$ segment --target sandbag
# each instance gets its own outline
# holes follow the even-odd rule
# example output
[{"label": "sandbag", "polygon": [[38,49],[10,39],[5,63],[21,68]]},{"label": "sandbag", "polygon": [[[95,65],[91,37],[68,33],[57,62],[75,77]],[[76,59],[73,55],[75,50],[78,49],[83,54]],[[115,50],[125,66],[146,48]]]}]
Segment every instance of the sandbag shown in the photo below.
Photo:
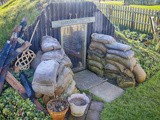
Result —
[{"label": "sandbag", "polygon": [[133,71],[133,69],[136,64],[136,60],[133,56],[131,59],[125,59],[121,57],[111,54],[107,54],[106,57],[106,61],[109,60],[111,60],[119,63],[123,65],[130,70]]},{"label": "sandbag", "polygon": [[35,96],[36,98],[40,98],[44,95],[40,93],[39,93],[35,93]]},{"label": "sandbag", "polygon": [[50,60],[55,60],[59,62],[61,62],[61,59],[63,59],[65,54],[64,50],[62,49],[58,50],[55,50],[44,53],[41,58],[41,61]]},{"label": "sandbag", "polygon": [[116,79],[119,74],[111,72],[110,70],[105,70],[105,74],[104,74],[106,78],[111,79]]},{"label": "sandbag", "polygon": [[48,95],[49,96],[53,96],[54,94],[55,89],[54,85],[51,84],[49,85],[37,84],[39,83],[32,82],[32,86],[34,91],[37,91],[41,93],[42,94]]},{"label": "sandbag", "polygon": [[106,60],[106,62],[111,64],[115,66],[116,66],[116,67],[120,73],[133,79],[135,79],[134,76],[134,75],[131,71],[121,64],[117,62],[109,60]]},{"label": "sandbag", "polygon": [[73,82],[73,78],[72,74],[67,74],[65,78],[61,81],[59,82],[58,80],[57,86],[55,90],[55,94],[58,96],[60,96],[64,91],[65,90],[67,89],[67,85],[68,87],[71,82],[72,80]]},{"label": "sandbag", "polygon": [[76,88],[75,85],[76,87],[76,83],[73,79],[72,81],[67,88],[68,89],[65,89],[64,93],[68,95],[69,95],[73,94]]},{"label": "sandbag", "polygon": [[63,65],[68,67],[72,67],[72,63],[70,59],[67,55],[64,55],[63,59],[62,59],[60,64],[64,64]]},{"label": "sandbag", "polygon": [[42,99],[43,102],[46,106],[48,102],[51,98],[49,97],[51,96],[46,95],[44,95]]},{"label": "sandbag", "polygon": [[126,59],[130,59],[134,56],[134,52],[131,50],[125,51],[121,51],[108,49],[107,52],[108,53],[116,55],[122,57]]},{"label": "sandbag", "polygon": [[65,68],[61,71],[63,72],[60,72],[57,76],[57,85],[58,87],[62,85],[64,83],[64,79],[69,75],[73,76],[74,75],[72,71],[69,67],[63,67]]},{"label": "sandbag", "polygon": [[137,82],[140,83],[144,82],[146,78],[146,76],[147,76],[145,71],[143,69],[140,64],[136,64],[135,68],[134,66],[133,72],[135,76]]},{"label": "sandbag", "polygon": [[100,70],[99,68],[89,65],[88,64],[88,69],[100,76],[103,77],[104,75],[104,70]]},{"label": "sandbag", "polygon": [[124,44],[116,42],[114,42],[110,44],[105,44],[105,45],[108,49],[112,49],[122,51],[127,51],[131,49],[131,46]]},{"label": "sandbag", "polygon": [[50,60],[46,61],[42,61],[38,66],[35,72],[33,77],[32,86],[34,91],[39,93],[52,96],[53,94],[54,96],[54,92],[55,88],[57,85],[56,86],[57,72],[59,67],[59,63],[57,61],[53,60]]},{"label": "sandbag", "polygon": [[64,79],[64,81],[61,85],[65,90],[66,88],[70,83],[72,80],[73,82],[73,75],[72,74],[68,74]]},{"label": "sandbag", "polygon": [[93,54],[91,55],[92,54],[88,54],[88,58],[86,59],[91,60],[93,60],[98,62],[102,64],[103,65],[105,65],[105,59],[103,58],[101,58]]},{"label": "sandbag", "polygon": [[105,56],[105,54],[101,51],[97,49],[93,50],[90,50],[89,48],[88,53],[88,54],[93,55],[95,55],[101,58],[104,58]]},{"label": "sandbag", "polygon": [[116,66],[109,63],[108,62],[105,66],[105,70],[106,70],[113,73],[119,73],[120,72],[118,68]]},{"label": "sandbag", "polygon": [[96,61],[92,60],[88,60],[88,64],[92,66],[98,67],[99,69],[103,69],[103,65],[100,63]]},{"label": "sandbag", "polygon": [[42,39],[41,44],[41,48],[43,52],[48,52],[49,51],[61,49],[61,45],[59,44],[58,40],[54,38],[51,36],[43,36]]},{"label": "sandbag", "polygon": [[134,87],[135,85],[135,80],[128,77],[122,76],[123,75],[117,77],[117,83],[119,87],[125,88],[130,87]]},{"label": "sandbag", "polygon": [[89,47],[91,50],[98,49],[102,51],[104,53],[108,52],[107,51],[107,50],[104,44],[92,41]]},{"label": "sandbag", "polygon": [[111,36],[102,34],[94,33],[91,35],[93,41],[99,42],[105,44],[109,44],[112,43],[117,41]]},{"label": "sandbag", "polygon": [[41,58],[43,54],[42,51],[38,51],[36,55],[36,56],[31,63],[31,69],[32,67],[35,71],[37,67],[41,62]]}]

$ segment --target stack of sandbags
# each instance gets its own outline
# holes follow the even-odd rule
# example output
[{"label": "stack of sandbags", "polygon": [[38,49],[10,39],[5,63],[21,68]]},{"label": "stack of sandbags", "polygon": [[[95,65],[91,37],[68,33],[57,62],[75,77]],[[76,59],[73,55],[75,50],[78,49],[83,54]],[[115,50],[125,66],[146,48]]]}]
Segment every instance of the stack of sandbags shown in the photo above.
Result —
[{"label": "stack of sandbags", "polygon": [[[32,85],[33,89],[36,93],[45,95],[46,96],[59,96],[63,93],[67,94],[69,95],[73,93],[75,89],[75,82],[73,79],[74,74],[73,73],[70,67],[72,66],[72,64],[70,60],[61,47],[57,39],[53,38],[50,36],[44,36],[42,39],[41,46],[42,52],[38,52],[38,54],[42,53],[42,54],[37,56],[39,57],[34,59],[40,59],[40,61],[36,62],[35,69],[34,77],[33,78]],[[37,69],[36,67],[37,63],[38,64]]]},{"label": "stack of sandbags", "polygon": [[[119,86],[124,88],[127,87],[135,86],[137,80],[138,84],[139,83],[143,82],[146,78],[146,74],[145,72],[137,62],[135,56],[134,58],[134,53],[131,49],[131,46],[124,44],[116,42],[116,41],[113,37],[106,35],[94,33],[93,35],[92,33],[92,38],[91,43],[89,48],[93,48],[88,51],[96,52],[95,48],[101,44],[101,47],[98,47],[102,49],[102,45],[105,46],[103,49],[105,48],[106,52],[104,50],[103,52],[105,55],[106,56],[102,59],[105,59],[105,65],[102,64],[103,63],[101,60],[100,62],[102,65],[102,68],[100,69],[104,69],[104,75],[109,78],[116,78]],[[94,45],[94,48],[92,44],[95,42],[99,44]],[[92,65],[88,60],[88,65],[88,66]],[[99,67],[95,65],[96,69],[99,69]],[[90,58],[90,54],[88,54],[88,59],[89,59]],[[94,72],[95,72],[93,69],[89,69]],[[95,73],[99,74],[98,72]],[[100,74],[101,76],[101,73]]]},{"label": "stack of sandbags", "polygon": [[104,76],[104,72],[105,58],[107,51],[106,46],[105,48],[105,44],[111,43],[115,42],[115,39],[113,37],[106,35],[105,36],[101,34],[97,34],[95,33],[90,37],[92,37],[88,52],[88,66],[89,70],[90,70],[101,76]]}]

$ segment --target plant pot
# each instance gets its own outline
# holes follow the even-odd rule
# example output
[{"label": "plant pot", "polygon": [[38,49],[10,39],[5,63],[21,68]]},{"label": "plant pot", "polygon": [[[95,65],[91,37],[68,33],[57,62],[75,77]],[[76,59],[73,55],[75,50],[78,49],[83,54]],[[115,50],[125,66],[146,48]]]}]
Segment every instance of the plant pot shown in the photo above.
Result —
[{"label": "plant pot", "polygon": [[[47,104],[47,109],[49,113],[53,120],[64,120],[65,118],[66,112],[68,111],[69,107],[69,103],[67,101],[63,100],[55,100],[54,99],[50,100]],[[59,102],[60,104],[58,107]],[[61,104],[62,102],[62,106]]]},{"label": "plant pot", "polygon": [[84,94],[75,93],[77,94],[72,94],[68,99],[69,105],[70,103],[71,114],[74,116],[78,117],[83,116],[87,107],[89,103],[89,98],[83,93]]}]

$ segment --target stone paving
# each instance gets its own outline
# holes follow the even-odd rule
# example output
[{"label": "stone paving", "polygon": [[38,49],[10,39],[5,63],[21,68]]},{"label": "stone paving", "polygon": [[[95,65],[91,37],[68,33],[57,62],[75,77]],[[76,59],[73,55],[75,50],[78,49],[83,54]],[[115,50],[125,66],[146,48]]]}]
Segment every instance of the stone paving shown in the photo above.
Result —
[{"label": "stone paving", "polygon": [[88,91],[95,95],[99,97],[103,100],[107,102],[110,102],[122,95],[124,92],[124,90],[119,87],[116,86],[106,81],[108,80],[100,77],[99,77],[95,74],[87,70],[86,70],[79,72],[75,74],[75,78],[74,79],[76,82],[77,88],[81,90],[90,90]]},{"label": "stone paving", "polygon": [[88,70],[85,70],[77,73],[75,73],[74,80],[76,81],[76,85],[78,89],[83,90],[87,90],[104,82],[107,81],[107,80],[97,76],[97,75],[93,73]]},{"label": "stone paving", "polygon": [[90,107],[88,111],[88,113],[86,117],[86,120],[99,120],[100,118],[100,113],[103,109],[104,105],[104,103],[95,101],[92,101]]},{"label": "stone paving", "polygon": [[[76,81],[77,88],[81,90],[87,90],[91,93],[99,97],[103,100],[107,102],[110,102],[122,95],[124,92],[124,90],[106,81],[109,79],[106,79],[99,77],[95,74],[87,70],[85,70],[80,72],[79,72],[75,74],[74,80]],[[69,112],[68,115],[69,115],[67,120],[100,120],[100,114],[104,107],[104,103],[103,102],[93,101],[91,97],[92,96],[88,96],[90,99],[90,104],[88,106],[84,115],[80,117],[76,117],[72,116]]]}]

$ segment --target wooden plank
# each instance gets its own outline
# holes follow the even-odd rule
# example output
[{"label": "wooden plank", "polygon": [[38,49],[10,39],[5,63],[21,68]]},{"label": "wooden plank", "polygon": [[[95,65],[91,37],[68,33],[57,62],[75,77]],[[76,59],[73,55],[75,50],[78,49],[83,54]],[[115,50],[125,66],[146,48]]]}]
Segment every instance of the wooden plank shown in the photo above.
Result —
[{"label": "wooden plank", "polygon": [[[146,9],[143,9],[142,16],[142,22],[145,22],[145,17],[146,17],[144,13],[146,13]],[[142,24],[142,30],[140,31],[145,31],[145,24]]]},{"label": "wooden plank", "polygon": [[137,28],[137,22],[136,24],[137,20],[137,8],[134,8],[134,16],[135,14],[134,21],[134,30],[138,29]]},{"label": "wooden plank", "polygon": [[[145,25],[144,29],[147,34],[148,31],[148,25]],[[145,15],[145,21],[143,22],[148,23],[148,15]],[[147,8],[145,12],[148,13],[148,9]]]},{"label": "wooden plank", "polygon": [[125,15],[125,8],[126,7],[122,6],[122,19],[123,17],[122,25],[125,26],[125,19],[124,21]]},{"label": "wooden plank", "polygon": [[[142,12],[143,14],[143,9],[141,9],[140,14],[140,21],[138,21],[142,23],[143,21]],[[140,30],[139,28],[140,32],[142,30],[142,26],[144,25],[140,24]]]},{"label": "wooden plank", "polygon": [[[151,16],[147,15],[147,23],[150,24],[151,22],[150,23],[151,19],[150,21],[150,17]],[[150,25],[147,25],[147,33],[151,32],[150,31]],[[150,11],[152,10],[148,9],[148,13],[152,12]]]},{"label": "wooden plank", "polygon": [[6,78],[5,78],[8,83],[16,90],[21,94],[24,94],[26,92],[25,89],[15,77],[9,72],[7,72]]},{"label": "wooden plank", "polygon": [[123,8],[119,6],[120,18],[121,23],[120,21],[121,25],[123,25]]},{"label": "wooden plank", "polygon": [[[137,16],[137,21],[141,20],[140,19],[140,13],[139,13],[141,9],[139,7],[138,9],[137,13],[138,11]],[[138,24],[137,22],[137,30],[139,30],[140,26],[139,22]]]},{"label": "wooden plank", "polygon": [[[52,21],[52,28],[56,28],[61,27],[74,25],[79,24],[83,24],[88,23],[95,22],[95,17],[83,17],[85,18],[72,19],[64,20]],[[100,19],[99,17],[98,21]]]},{"label": "wooden plank", "polygon": [[[113,6],[115,8],[113,9],[112,16],[118,16],[118,12],[116,8],[117,8],[117,6]],[[113,21],[114,24],[118,24],[118,19],[114,18]],[[113,17],[112,17],[113,18]]]},{"label": "wooden plank", "polygon": [[117,6],[118,16],[118,21],[119,25],[122,24],[121,15],[120,6]]}]

